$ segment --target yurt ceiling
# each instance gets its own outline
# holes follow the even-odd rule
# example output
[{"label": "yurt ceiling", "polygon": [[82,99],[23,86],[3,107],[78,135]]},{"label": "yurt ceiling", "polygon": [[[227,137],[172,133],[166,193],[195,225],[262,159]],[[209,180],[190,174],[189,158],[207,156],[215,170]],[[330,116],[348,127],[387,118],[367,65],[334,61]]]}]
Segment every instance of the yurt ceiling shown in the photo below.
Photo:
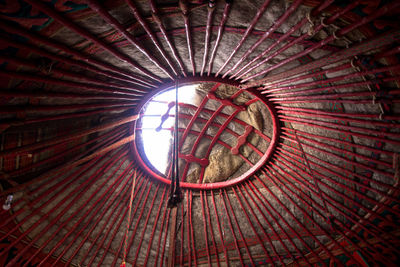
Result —
[{"label": "yurt ceiling", "polygon": [[367,266],[394,266],[400,261],[399,196],[400,161],[400,102],[399,75],[400,1],[396,0],[229,0],[103,0],[1,0],[0,5],[0,78],[0,162],[1,226],[0,266]]}]

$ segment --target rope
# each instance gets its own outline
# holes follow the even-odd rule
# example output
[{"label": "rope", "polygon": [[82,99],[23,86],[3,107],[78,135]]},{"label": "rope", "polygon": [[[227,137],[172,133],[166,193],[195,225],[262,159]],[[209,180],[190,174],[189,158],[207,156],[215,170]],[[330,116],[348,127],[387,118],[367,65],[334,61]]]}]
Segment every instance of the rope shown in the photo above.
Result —
[{"label": "rope", "polygon": [[172,208],[176,206],[180,202],[182,198],[180,189],[179,180],[179,134],[178,129],[179,131],[178,123],[179,119],[178,100],[178,80],[175,83],[175,91],[176,95],[175,96],[176,100],[175,111],[175,119],[174,132],[173,151],[173,155],[171,175],[171,186],[170,188],[171,192],[170,196],[168,200],[168,207]]},{"label": "rope", "polygon": [[177,82],[176,80],[175,87],[175,119],[174,126],[173,147],[172,163],[171,182],[171,188],[170,186],[171,191],[170,198],[169,202],[170,202],[170,206],[174,206],[172,204],[174,198],[174,194],[176,185],[176,178],[177,152],[177,146],[179,145],[177,141],[178,129],[178,87]]},{"label": "rope", "polygon": [[310,36],[314,35],[315,31],[314,33],[314,27],[315,25],[311,18],[311,11],[307,13],[306,16],[307,19],[310,25],[309,30],[308,28],[307,34]]},{"label": "rope", "polygon": [[336,35],[336,31],[335,30],[332,34],[332,37],[333,35],[334,39],[338,40],[341,38]]},{"label": "rope", "polygon": [[176,91],[176,95],[175,118],[175,142],[174,146],[175,152],[175,176],[176,174],[175,181],[175,194],[178,189],[179,191],[179,130],[179,124],[178,126],[179,120],[179,112],[178,108],[179,104],[178,99],[178,80],[176,80],[175,87]]},{"label": "rope", "polygon": [[123,258],[122,262],[121,267],[125,267],[126,262],[127,248],[127,240],[128,234],[131,218],[131,214],[133,198],[135,188],[136,180],[136,175],[137,177],[136,171],[134,175],[134,180],[133,180],[131,192],[129,205],[128,209],[128,217],[124,239],[124,247]]},{"label": "rope", "polygon": [[326,28],[326,27],[330,26],[329,25],[325,23],[325,19],[327,19],[325,17],[321,17],[320,22],[321,25]]}]

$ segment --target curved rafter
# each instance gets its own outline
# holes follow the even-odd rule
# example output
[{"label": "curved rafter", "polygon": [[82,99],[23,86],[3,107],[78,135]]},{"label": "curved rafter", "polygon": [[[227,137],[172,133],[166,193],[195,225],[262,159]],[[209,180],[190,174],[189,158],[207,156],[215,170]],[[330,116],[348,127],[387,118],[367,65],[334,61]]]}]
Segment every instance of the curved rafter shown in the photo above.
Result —
[{"label": "curved rafter", "polygon": [[[41,266],[79,265],[98,266],[121,264],[124,247],[122,234],[126,232],[126,264],[134,266],[193,265],[306,265],[323,264],[390,265],[399,260],[399,207],[400,144],[398,24],[389,20],[400,13],[400,1],[368,2],[366,8],[359,0],[340,7],[333,1],[257,1],[245,7],[249,1],[178,1],[172,4],[159,4],[163,1],[68,1],[61,1],[23,0],[0,13],[1,45],[0,171],[2,201],[12,193],[11,210],[2,210],[0,262],[7,266],[37,264]],[[218,84],[224,80],[244,91],[254,92],[271,105],[276,119],[276,140],[269,159],[247,178],[235,182],[227,181],[228,187],[221,187],[216,184],[183,184],[183,202],[170,210],[166,204],[169,194],[166,185],[138,163],[141,158],[133,158],[130,150],[139,128],[133,131],[132,126],[142,114],[133,115],[154,93],[169,87],[176,80],[180,83],[212,82]],[[218,110],[205,108],[206,100],[198,107],[180,104],[180,108],[192,110],[192,115],[180,113],[179,117],[189,121],[187,128],[180,127],[181,138],[190,135],[197,137],[190,155],[178,154],[189,162],[195,160],[195,151],[201,137],[211,142],[205,161],[216,143],[236,153],[251,167],[255,164],[240,153],[240,146],[246,146],[261,158],[266,152],[245,140],[250,133],[256,135],[268,143],[275,139],[249,127],[233,115],[220,112],[230,100],[225,99]],[[231,120],[243,126],[245,132],[236,132],[226,127]],[[91,19],[109,23],[99,32],[90,23]],[[218,138],[223,131],[232,135],[236,142],[228,143]],[[246,22],[237,15],[241,8],[251,14]],[[29,13],[29,18],[15,16],[19,7]],[[131,210],[127,206],[132,186],[135,188]],[[206,133],[209,125],[220,129],[216,135]],[[206,126],[196,131],[192,126],[199,122]],[[199,112],[208,113],[210,120],[199,117]],[[132,215],[128,230],[125,226],[130,211]],[[117,12],[121,6],[125,8],[124,18]],[[213,121],[220,116],[226,123]],[[202,167],[201,183],[207,164]],[[183,176],[188,172],[187,163]]]}]

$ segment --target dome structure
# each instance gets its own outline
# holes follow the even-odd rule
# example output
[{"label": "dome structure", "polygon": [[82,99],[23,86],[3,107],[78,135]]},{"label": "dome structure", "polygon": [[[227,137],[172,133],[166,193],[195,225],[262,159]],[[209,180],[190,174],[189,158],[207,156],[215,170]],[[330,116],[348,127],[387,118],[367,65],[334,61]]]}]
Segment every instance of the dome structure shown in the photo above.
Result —
[{"label": "dome structure", "polygon": [[0,132],[1,239],[0,266],[335,266],[395,266],[400,260],[399,204],[400,152],[399,27],[400,0],[380,1],[248,0],[234,1],[178,0],[174,1],[148,0],[20,0],[0,2],[1,47]]}]

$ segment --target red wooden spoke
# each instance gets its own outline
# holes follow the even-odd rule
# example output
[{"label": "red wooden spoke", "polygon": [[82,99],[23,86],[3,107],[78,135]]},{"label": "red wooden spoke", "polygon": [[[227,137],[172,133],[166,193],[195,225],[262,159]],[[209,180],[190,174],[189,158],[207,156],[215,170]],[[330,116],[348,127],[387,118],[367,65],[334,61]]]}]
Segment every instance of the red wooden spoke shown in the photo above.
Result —
[{"label": "red wooden spoke", "polygon": [[[400,1],[384,1],[378,4],[357,0],[341,5],[332,0],[316,1],[295,0],[284,6],[265,0],[239,10],[241,2],[184,0],[168,3],[160,1],[85,1],[73,4],[61,1],[26,0],[18,4],[6,3],[0,19],[1,33],[0,75],[3,87],[0,91],[0,169],[2,210],[0,262],[7,266],[68,266],[72,265],[103,266],[156,266],[177,265],[181,266],[280,265],[298,266],[365,265],[393,265],[400,255],[398,230],[400,184],[399,81],[399,27],[393,19],[400,7]],[[195,104],[179,103],[178,153],[183,201],[171,210],[165,203],[169,197],[170,175],[158,172],[144,153],[143,136],[148,130],[143,117],[162,117],[158,130],[171,134],[176,130],[164,126],[175,103],[154,100],[157,95],[174,88],[177,84],[181,86],[201,84],[210,89],[202,100],[195,98]],[[205,182],[205,171],[215,147],[221,147],[241,161],[240,168],[223,182]],[[152,101],[169,108],[165,114],[145,115],[145,108]],[[261,107],[263,127],[257,130],[251,112]],[[194,167],[198,167],[198,181],[189,183],[185,178]]]},{"label": "red wooden spoke", "polygon": [[255,26],[262,16],[265,11],[271,0],[265,0],[261,7],[258,9],[256,14],[250,24],[246,30],[247,31],[243,34],[241,39],[234,49],[225,61],[224,63],[216,73],[215,76],[217,77],[228,64],[243,44]]},{"label": "red wooden spoke", "polygon": [[160,29],[161,32],[163,37],[166,41],[172,53],[174,58],[177,62],[179,66],[181,73],[186,77],[187,75],[185,71],[183,63],[179,56],[176,48],[172,43],[171,39],[168,35],[165,27],[160,19],[158,10],[154,2],[154,0],[149,0],[149,2],[152,12],[154,20]]},{"label": "red wooden spoke", "polygon": [[246,51],[239,59],[231,69],[230,69],[222,75],[223,78],[227,76],[228,74],[237,69],[240,64],[260,45],[277,29],[278,29],[297,8],[301,3],[304,0],[297,0],[292,3],[292,4],[284,13],[279,19],[275,21],[273,25],[268,29],[260,39],[251,46],[251,48]]},{"label": "red wooden spoke", "polygon": [[5,39],[0,41],[8,43],[12,46],[15,46],[28,49],[53,60],[63,62],[67,64],[79,66],[80,67],[116,80],[132,83],[141,84],[146,84],[149,88],[152,84],[145,81],[139,81],[134,75],[114,66],[98,60],[77,50],[75,50],[64,44],[57,42],[56,41],[42,36],[18,26],[0,21],[0,25],[5,31],[26,37],[32,41],[57,49],[67,54],[72,55],[80,60],[75,60],[68,57],[58,55],[37,47],[28,46],[25,44],[14,42]]},{"label": "red wooden spoke", "polygon": [[[383,15],[393,8],[397,8],[400,4],[400,3],[392,2],[377,10],[372,14],[357,22],[341,29],[340,29],[336,35],[331,35],[323,40],[317,44],[309,48],[304,51],[290,57],[278,63],[273,66],[266,69],[243,80],[245,82],[253,78],[267,73],[294,60],[302,56],[306,55],[319,48],[334,40],[335,36],[339,37],[344,35],[349,32]],[[322,29],[322,23],[320,26]]]},{"label": "red wooden spoke", "polygon": [[[106,51],[110,53],[120,60],[129,64],[140,71],[146,76],[153,80],[159,82],[163,82],[159,78],[150,72],[146,69],[139,65],[128,56],[126,54],[122,53],[100,39],[93,35],[93,34],[72,22],[62,15],[48,6],[37,0],[26,0],[27,3],[47,14],[67,27],[74,31],[78,34],[90,40],[97,45],[101,47]],[[145,79],[135,78],[141,81]]]},{"label": "red wooden spoke", "polygon": [[[253,70],[264,64],[274,57],[280,54],[294,45],[303,41],[310,35],[308,33],[302,35],[280,48],[257,64],[249,68],[250,64],[246,65],[246,68],[242,68],[238,73],[235,73],[236,79],[239,79]],[[326,22],[327,24],[333,23],[333,21],[350,10],[357,6],[359,1],[354,1],[345,8],[339,12],[330,17]],[[275,47],[283,41],[286,37],[284,34],[279,41],[281,42],[275,44],[268,48],[262,53],[254,60],[251,62],[256,62],[256,60],[260,59],[271,51]],[[309,20],[305,18],[289,30],[290,34],[296,31]],[[313,33],[318,32],[324,27],[321,22],[316,28],[312,29]],[[322,8],[318,9],[318,8],[311,12],[312,15],[316,15]],[[238,76],[237,76],[239,72],[246,70]],[[245,80],[250,79],[249,77]],[[318,7],[322,7],[322,5]],[[325,2],[331,2],[327,1]]]},{"label": "red wooden spoke", "polygon": [[204,238],[206,246],[207,254],[207,260],[209,265],[211,265],[211,260],[210,251],[208,243],[209,243],[208,241],[207,224],[208,220],[207,222],[206,218],[204,204],[204,199],[203,192],[205,193],[204,191],[200,191],[200,194],[202,210],[203,222]]},{"label": "red wooden spoke", "polygon": [[213,1],[209,1],[209,3],[207,7],[208,12],[207,13],[207,22],[205,38],[204,44],[204,48],[203,61],[200,73],[200,77],[201,75],[202,77],[205,70],[205,67],[207,62],[209,49],[209,44],[211,36],[211,25],[216,3]]},{"label": "red wooden spoke", "polygon": [[218,27],[218,31],[216,41],[215,41],[213,49],[211,53],[209,62],[207,75],[210,76],[211,74],[212,69],[214,60],[215,58],[216,52],[220,43],[222,36],[225,24],[228,18],[229,13],[230,11],[231,5],[230,1],[226,1],[224,9],[220,23]]}]

